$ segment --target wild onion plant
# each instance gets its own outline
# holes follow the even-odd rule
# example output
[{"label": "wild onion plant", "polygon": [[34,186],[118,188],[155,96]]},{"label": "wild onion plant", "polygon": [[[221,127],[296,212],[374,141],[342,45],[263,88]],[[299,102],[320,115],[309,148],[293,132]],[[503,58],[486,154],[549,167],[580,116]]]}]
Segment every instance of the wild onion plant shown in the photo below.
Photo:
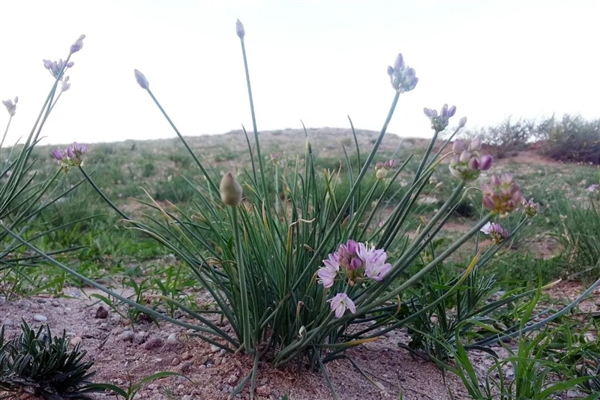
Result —
[{"label": "wild onion plant", "polygon": [[[0,144],[0,221],[9,230],[15,232],[33,243],[49,234],[48,230],[32,229],[32,223],[42,211],[77,187],[81,182],[65,192],[58,192],[57,181],[61,178],[59,169],[48,179],[41,180],[37,178],[36,161],[32,156],[33,149],[39,143],[42,130],[62,94],[70,88],[69,77],[65,74],[74,64],[71,57],[83,47],[83,35],[70,47],[67,59],[56,61],[43,60],[44,66],[52,75],[53,85],[31,130],[22,144],[17,143],[8,149],[3,148],[11,123],[17,112],[18,96],[11,100],[4,100],[3,103],[9,114],[9,119]],[[22,273],[20,267],[34,265],[39,257],[26,252],[22,243],[9,236],[6,230],[0,230],[0,281],[13,272]],[[10,295],[11,288],[4,288]],[[67,225],[63,225],[56,229],[64,229]],[[57,254],[62,251],[56,251],[50,254]]]},{"label": "wild onion plant", "polygon": [[[401,298],[408,289],[419,284],[493,219],[504,216],[522,207],[522,194],[510,174],[494,175],[481,188],[485,213],[468,231],[422,265],[418,271],[407,274],[440,233],[467,191],[476,189],[468,185],[492,167],[492,157],[481,153],[481,142],[478,138],[469,143],[458,141],[449,146],[454,136],[466,124],[466,118],[461,119],[456,129],[443,142],[438,139],[456,113],[456,107],[445,105],[438,111],[425,108],[425,116],[433,131],[432,139],[416,170],[407,171],[409,159],[373,164],[399,100],[415,89],[418,82],[415,70],[407,66],[401,53],[387,70],[393,91],[390,108],[378,137],[368,152],[360,148],[354,133],[354,150],[359,167],[355,169],[345,148],[346,160],[339,169],[318,171],[311,145],[307,139],[304,155],[293,165],[269,159],[263,152],[254,107],[243,25],[238,20],[235,31],[240,40],[252,121],[251,134],[244,130],[251,162],[250,167],[238,176],[226,171],[217,171],[192,150],[151,89],[148,79],[139,71],[134,71],[136,81],[163,114],[200,170],[201,179],[188,181],[196,192],[194,211],[188,212],[175,208],[165,209],[151,199],[142,203],[160,214],[136,221],[118,208],[96,184],[82,164],[86,148],[76,144],[53,153],[63,169],[78,168],[98,194],[131,226],[156,239],[188,266],[200,284],[209,291],[214,302],[210,307],[192,307],[167,296],[161,298],[170,306],[175,306],[188,315],[193,322],[175,319],[115,293],[51,258],[29,243],[28,247],[78,278],[146,314],[190,329],[199,337],[230,352],[245,352],[255,358],[253,371],[232,391],[235,396],[250,380],[253,393],[259,360],[268,360],[278,367],[296,360],[322,371],[333,393],[324,363],[345,356],[346,349],[371,341],[424,315],[458,290],[476,269],[481,269],[493,252],[474,256],[463,273],[451,282],[445,293],[426,306],[414,310],[401,320],[397,318]],[[408,225],[415,220],[419,198],[430,183],[430,178],[445,158],[449,159],[454,188],[443,204],[409,236]],[[410,172],[413,176],[388,218],[380,223],[376,219],[394,182],[402,172]],[[346,197],[341,200],[335,195],[341,175],[349,178],[351,185]],[[488,229],[497,244],[501,244],[508,234],[499,225]],[[368,174],[374,174],[376,178],[366,194],[359,192]],[[226,329],[214,319],[215,312],[228,322],[232,329]],[[11,236],[24,242],[17,233],[7,230]]]}]

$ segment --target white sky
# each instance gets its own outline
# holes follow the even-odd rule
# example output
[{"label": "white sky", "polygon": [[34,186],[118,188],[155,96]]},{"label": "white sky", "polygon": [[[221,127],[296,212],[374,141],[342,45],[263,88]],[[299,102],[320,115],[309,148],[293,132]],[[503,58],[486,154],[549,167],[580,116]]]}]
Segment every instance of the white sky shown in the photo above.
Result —
[{"label": "white sky", "polygon": [[[62,97],[46,126],[44,143],[91,142],[170,137],[175,135],[145,92],[134,82],[134,67],[146,74],[152,89],[184,135],[214,134],[251,126],[239,40],[234,32],[237,17],[244,23],[259,130],[298,128],[302,119],[308,127],[348,127],[347,114],[358,128],[379,130],[394,94],[385,69],[401,51],[408,65],[416,69],[420,81],[415,91],[402,96],[389,131],[405,136],[426,136],[431,133],[422,107],[439,109],[444,102],[458,106],[457,117],[468,116],[468,128],[498,123],[508,116],[538,118],[557,113],[577,113],[589,119],[600,117],[600,54],[598,50],[600,1],[372,1],[116,1],[0,0],[0,100],[20,96],[8,141],[28,133],[53,81],[41,60],[65,58],[71,44],[82,34],[87,34],[82,51],[74,55],[75,66],[70,72],[72,87]],[[3,132],[9,116],[3,106],[0,110],[0,128]]]}]

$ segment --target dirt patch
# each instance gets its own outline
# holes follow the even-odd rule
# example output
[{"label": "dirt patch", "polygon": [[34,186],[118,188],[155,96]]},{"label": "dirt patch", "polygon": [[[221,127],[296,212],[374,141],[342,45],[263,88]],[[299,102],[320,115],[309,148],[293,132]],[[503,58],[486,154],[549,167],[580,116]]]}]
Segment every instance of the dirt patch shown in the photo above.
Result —
[{"label": "dirt patch", "polygon": [[[174,371],[187,377],[170,377],[144,385],[136,399],[226,399],[233,388],[252,370],[252,359],[247,356],[230,354],[192,336],[181,327],[161,323],[160,328],[150,322],[139,322],[132,330],[128,321],[111,311],[103,318],[98,318],[97,312],[99,304],[78,289],[71,288],[64,291],[70,298],[60,298],[37,296],[11,301],[0,300],[0,324],[6,325],[8,338],[18,333],[21,318],[33,326],[40,326],[36,320],[46,319],[54,335],[60,335],[64,329],[73,342],[81,342],[81,346],[95,362],[95,382],[110,382],[125,389],[130,381],[134,384],[144,377],[160,371]],[[447,373],[445,378],[434,364],[412,358],[408,352],[398,347],[397,342],[407,342],[408,338],[402,330],[381,337],[376,341],[351,349],[347,354],[375,384],[371,383],[347,360],[336,360],[326,364],[333,384],[341,400],[396,399],[402,394],[404,399],[450,399],[448,389],[452,391],[456,399],[468,399],[461,384],[455,376]],[[265,362],[260,365],[255,399],[279,399],[287,393],[292,400],[327,399],[331,396],[322,374],[310,371],[301,366],[293,364],[277,370]],[[249,391],[247,386],[236,398],[249,399]],[[111,395],[98,394],[96,399],[115,398]],[[169,345],[169,336],[176,338],[176,343]],[[87,295],[96,291],[86,290]]]}]

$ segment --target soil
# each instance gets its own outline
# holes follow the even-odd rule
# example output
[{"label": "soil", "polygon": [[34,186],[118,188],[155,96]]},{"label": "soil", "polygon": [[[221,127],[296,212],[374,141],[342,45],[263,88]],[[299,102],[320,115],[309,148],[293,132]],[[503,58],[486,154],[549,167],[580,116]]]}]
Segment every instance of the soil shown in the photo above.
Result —
[{"label": "soil", "polygon": [[[61,335],[64,329],[73,344],[79,342],[88,357],[94,359],[95,382],[107,382],[126,388],[130,383],[135,384],[148,375],[163,371],[174,371],[187,377],[168,377],[143,385],[135,399],[227,399],[231,391],[252,369],[252,358],[241,354],[232,355],[186,334],[184,329],[173,325],[161,323],[159,327],[148,321],[137,322],[132,330],[128,320],[99,304],[98,300],[89,296],[100,291],[89,289],[67,288],[64,297],[34,296],[10,301],[0,300],[0,324],[4,324],[9,338],[17,334],[22,319],[32,326],[39,326],[44,316],[54,335]],[[341,400],[396,399],[401,395],[406,399],[450,399],[449,390],[453,393],[455,399],[469,399],[459,379],[451,374],[443,374],[433,363],[414,358],[397,344],[401,342],[406,344],[409,340],[405,332],[397,331],[350,350],[347,354],[373,382],[369,382],[348,360],[336,360],[327,364],[332,383]],[[264,361],[259,368],[255,399],[280,399],[287,393],[292,400],[332,399],[322,374],[293,365],[277,370]],[[235,398],[250,399],[248,386]],[[167,344],[167,338],[174,333],[177,339],[177,344]],[[115,398],[112,394],[95,394],[96,399]],[[100,306],[104,311],[98,312]]]}]

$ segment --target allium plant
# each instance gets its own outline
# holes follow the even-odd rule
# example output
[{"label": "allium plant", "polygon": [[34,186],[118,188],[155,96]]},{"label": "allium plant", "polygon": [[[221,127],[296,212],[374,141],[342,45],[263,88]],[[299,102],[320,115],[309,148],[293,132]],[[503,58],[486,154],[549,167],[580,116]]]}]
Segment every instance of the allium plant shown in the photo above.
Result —
[{"label": "allium plant", "polygon": [[[244,130],[251,161],[250,167],[237,175],[216,171],[194,152],[151,90],[148,78],[138,70],[134,71],[135,80],[164,116],[198,167],[204,183],[190,182],[197,192],[196,207],[191,214],[178,209],[162,209],[157,202],[142,202],[161,213],[163,219],[134,220],[116,206],[94,182],[77,157],[75,165],[103,199],[128,223],[159,241],[182,261],[214,298],[214,309],[202,310],[192,309],[171,298],[165,298],[169,305],[178,307],[197,323],[171,318],[111,291],[51,258],[46,259],[85,282],[153,317],[185,327],[201,338],[229,352],[245,352],[255,358],[253,371],[233,390],[232,397],[250,381],[253,393],[259,361],[267,359],[276,366],[300,360],[327,375],[326,362],[345,356],[344,351],[402,326],[426,313],[462,286],[473,270],[482,266],[487,258],[475,258],[440,299],[402,319],[397,318],[400,297],[407,289],[420,283],[497,214],[509,214],[520,205],[520,191],[511,179],[504,179],[484,192],[490,209],[475,225],[411,275],[406,274],[429,246],[452,215],[466,189],[464,178],[456,179],[452,193],[414,236],[407,235],[408,224],[415,215],[421,194],[435,170],[442,167],[442,157],[452,139],[467,121],[463,118],[456,129],[435,153],[432,148],[456,111],[456,107],[443,106],[440,112],[426,110],[434,135],[402,197],[386,220],[376,225],[374,218],[384,205],[384,197],[401,172],[406,170],[408,159],[396,168],[394,160],[374,166],[373,161],[384,138],[400,97],[415,89],[418,82],[415,70],[407,65],[401,54],[388,69],[393,93],[390,109],[378,137],[365,158],[355,139],[359,170],[346,155],[346,172],[351,184],[347,196],[340,201],[335,197],[340,171],[319,172],[308,140],[303,161],[292,166],[263,154],[255,113],[245,42],[247,33],[239,20],[235,29],[240,42],[249,98],[252,126],[251,135]],[[473,146],[466,164],[470,172],[490,168],[491,160],[478,155],[479,146]],[[375,167],[376,178],[367,196],[359,196],[359,187]],[[216,323],[215,312],[231,325],[229,330]],[[54,155],[63,162],[64,152]]]},{"label": "allium plant", "polygon": [[[11,100],[2,100],[9,115],[9,119],[0,146],[0,222],[4,229],[0,229],[0,241],[2,248],[0,255],[0,270],[10,270],[14,267],[19,266],[22,260],[19,254],[24,249],[23,244],[11,237],[8,231],[15,231],[32,240],[43,237],[45,232],[36,232],[34,236],[28,233],[37,215],[45,208],[69,192],[56,193],[58,172],[47,180],[41,181],[36,177],[35,166],[35,160],[31,156],[33,149],[38,143],[43,128],[62,93],[69,88],[68,78],[64,75],[67,69],[73,67],[74,63],[70,60],[73,52],[71,48],[69,55],[65,61],[54,62],[43,60],[44,67],[52,73],[53,81],[50,91],[30,132],[23,143],[18,143],[10,149],[4,149],[3,147],[12,119],[18,116],[17,112],[18,96]],[[83,36],[76,43],[78,48],[81,49]],[[68,191],[75,189],[77,185]]]}]

